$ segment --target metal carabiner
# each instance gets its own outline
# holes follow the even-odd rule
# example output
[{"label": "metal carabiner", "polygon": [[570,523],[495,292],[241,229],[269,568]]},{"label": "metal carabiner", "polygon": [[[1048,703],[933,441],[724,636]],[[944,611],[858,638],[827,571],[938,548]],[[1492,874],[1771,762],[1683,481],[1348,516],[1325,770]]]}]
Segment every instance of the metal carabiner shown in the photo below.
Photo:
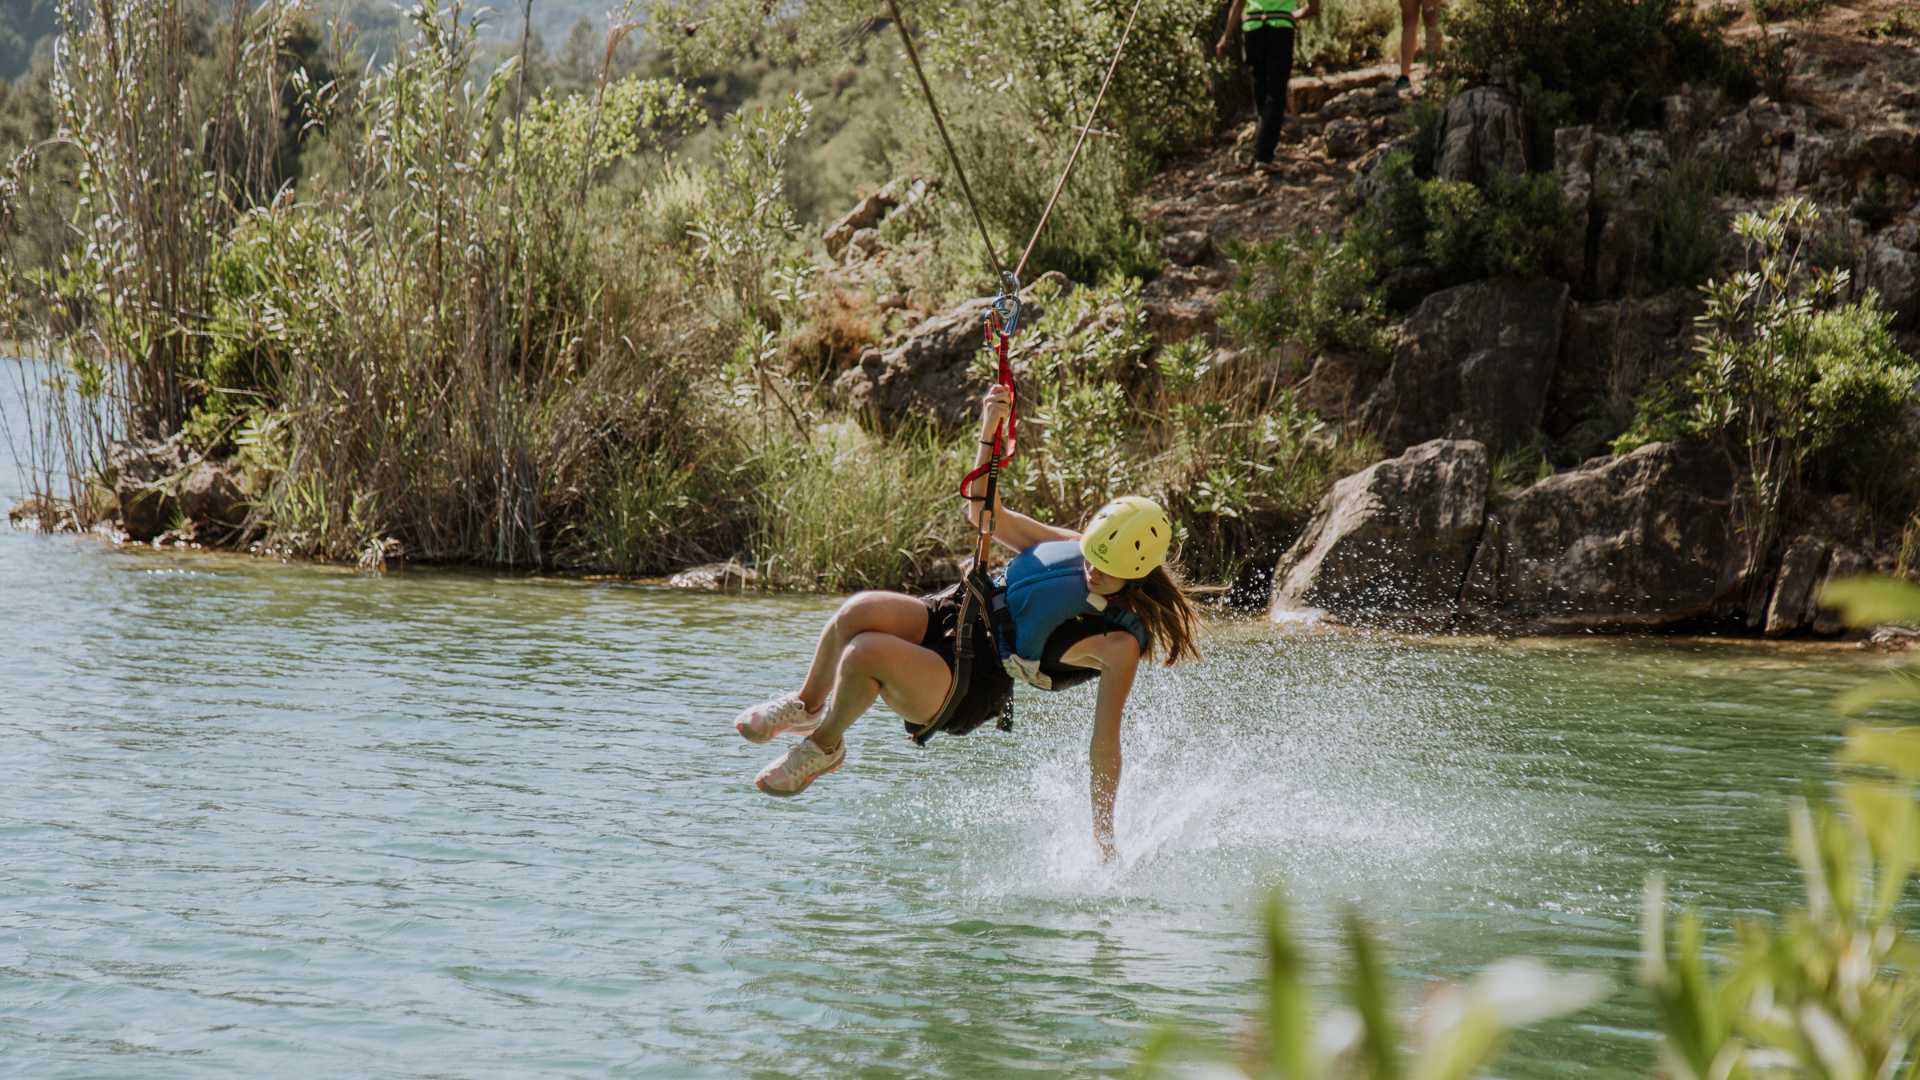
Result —
[{"label": "metal carabiner", "polygon": [[1012,271],[1002,271],[1001,291],[992,301],[992,308],[999,321],[998,333],[1010,337],[1016,332],[1022,312],[1022,303],[1020,297],[1020,283],[1018,278]]}]

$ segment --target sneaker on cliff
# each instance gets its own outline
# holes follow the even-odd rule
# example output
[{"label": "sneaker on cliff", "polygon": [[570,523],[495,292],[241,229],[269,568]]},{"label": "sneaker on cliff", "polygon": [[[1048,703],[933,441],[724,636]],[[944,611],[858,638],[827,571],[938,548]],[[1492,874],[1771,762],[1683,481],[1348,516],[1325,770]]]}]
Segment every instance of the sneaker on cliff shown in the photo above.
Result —
[{"label": "sneaker on cliff", "polygon": [[749,742],[758,744],[767,742],[778,735],[789,732],[806,735],[817,729],[824,717],[824,703],[820,711],[808,712],[798,694],[791,694],[751,706],[737,715],[734,725],[739,734]]},{"label": "sneaker on cliff", "polygon": [[809,739],[802,739],[757,775],[755,783],[759,790],[770,795],[785,797],[799,794],[814,780],[841,767],[845,759],[845,746],[844,741],[830,753],[821,749]]}]

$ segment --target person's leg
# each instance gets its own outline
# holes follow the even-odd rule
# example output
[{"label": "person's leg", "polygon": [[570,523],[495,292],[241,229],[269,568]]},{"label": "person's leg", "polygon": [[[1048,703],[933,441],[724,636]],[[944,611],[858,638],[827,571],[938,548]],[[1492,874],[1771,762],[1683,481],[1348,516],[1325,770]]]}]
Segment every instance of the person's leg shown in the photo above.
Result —
[{"label": "person's leg", "polygon": [[1440,0],[1422,0],[1422,4],[1425,30],[1425,61],[1430,75],[1434,64],[1438,62],[1442,46],[1442,37],[1440,29]]},{"label": "person's leg", "polygon": [[944,702],[952,677],[944,660],[936,653],[896,634],[869,630],[853,636],[839,656],[832,705],[822,724],[809,738],[824,751],[833,752],[839,747],[844,731],[880,697],[906,720],[921,724],[936,714]]},{"label": "person's leg", "polygon": [[[1242,32],[1242,43],[1243,55],[1251,73],[1253,85],[1253,107],[1256,120],[1256,147],[1258,136],[1257,129],[1259,120],[1264,116],[1268,92],[1267,67],[1262,49],[1264,42],[1259,29]],[[1255,161],[1260,160],[1256,150]]]},{"label": "person's leg", "polygon": [[1291,32],[1272,27],[1261,27],[1244,34],[1248,56],[1255,69],[1259,118],[1253,154],[1255,163],[1271,163],[1279,140],[1279,132],[1285,116],[1287,81],[1283,45],[1290,43]]},{"label": "person's leg", "polygon": [[895,592],[865,591],[848,598],[822,630],[807,677],[799,694],[809,713],[818,711],[834,689],[843,653],[854,638],[864,633],[882,633],[916,645],[925,634],[929,612],[925,603],[918,598]]},{"label": "person's leg", "polygon": [[1410,80],[1411,68],[1418,44],[1423,5],[1423,0],[1400,0],[1401,16],[1400,58],[1400,77],[1404,80]]}]

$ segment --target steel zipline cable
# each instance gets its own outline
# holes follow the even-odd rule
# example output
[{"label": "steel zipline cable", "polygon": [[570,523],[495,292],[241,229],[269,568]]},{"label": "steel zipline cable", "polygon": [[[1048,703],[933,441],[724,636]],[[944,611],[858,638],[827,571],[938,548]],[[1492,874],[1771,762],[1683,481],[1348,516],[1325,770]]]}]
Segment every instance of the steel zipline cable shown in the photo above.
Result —
[{"label": "steel zipline cable", "polygon": [[[1000,260],[970,187],[966,175],[912,41],[897,0],[887,0],[893,19],[960,184],[971,213],[979,230],[996,274],[1004,285],[1010,278]],[[1016,287],[1086,142],[1136,22],[1143,0],[1135,0],[1121,38],[1111,59],[1088,115],[1079,127],[1079,135],[1038,222],[1011,276]]]}]

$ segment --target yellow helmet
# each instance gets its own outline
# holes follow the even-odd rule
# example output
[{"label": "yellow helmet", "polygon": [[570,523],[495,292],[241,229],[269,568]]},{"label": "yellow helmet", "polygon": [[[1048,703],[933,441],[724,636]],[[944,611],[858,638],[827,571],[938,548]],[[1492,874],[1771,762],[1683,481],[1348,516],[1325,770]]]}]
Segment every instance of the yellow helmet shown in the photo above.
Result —
[{"label": "yellow helmet", "polygon": [[1139,496],[1122,496],[1106,504],[1091,519],[1080,542],[1082,554],[1088,562],[1106,574],[1131,581],[1144,577],[1164,562],[1172,539],[1171,522],[1162,508],[1152,500]]}]

